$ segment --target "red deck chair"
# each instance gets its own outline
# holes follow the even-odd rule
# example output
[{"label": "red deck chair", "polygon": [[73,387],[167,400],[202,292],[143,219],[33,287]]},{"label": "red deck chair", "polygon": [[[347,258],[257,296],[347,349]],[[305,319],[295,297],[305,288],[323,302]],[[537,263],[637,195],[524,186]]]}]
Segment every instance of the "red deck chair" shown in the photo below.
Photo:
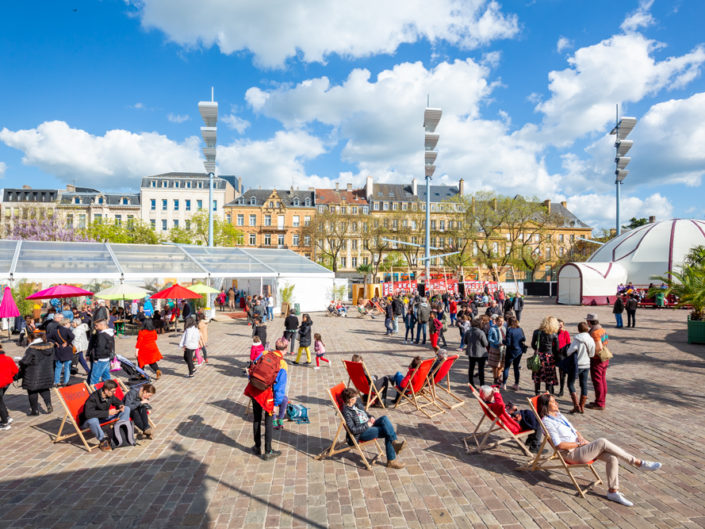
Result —
[{"label": "red deck chair", "polygon": [[[99,445],[89,445],[83,433],[91,431],[88,429],[81,429],[80,424],[80,417],[84,409],[85,403],[91,392],[89,387],[85,382],[55,389],[58,398],[64,408],[65,413],[58,432],[52,442],[56,443],[77,435],[78,435],[82,442],[85,448],[89,452]],[[63,430],[67,421],[73,425],[76,432],[62,435]],[[113,423],[115,420],[103,422],[101,426]]]},{"label": "red deck chair", "polygon": [[[534,457],[523,441],[524,438],[534,433],[534,430],[526,430],[515,434],[503,423],[502,419],[495,415],[486,403],[481,398],[473,386],[469,385],[473,396],[480,406],[483,412],[483,416],[470,436],[463,438],[467,454],[482,452],[484,450],[494,448],[508,442],[516,442],[520,449],[529,457]],[[507,437],[493,442],[488,442],[490,435],[497,432],[506,434]],[[485,432],[479,430],[486,418],[489,422],[489,427]],[[469,446],[471,442],[474,442],[474,447]]]},{"label": "red deck chair", "polygon": [[[432,375],[433,389],[436,400],[448,408],[453,409],[464,404],[465,401],[450,390],[450,383],[449,374],[450,370],[459,357],[457,354],[452,356],[448,357]],[[456,400],[457,402],[450,404],[438,397],[437,389],[444,391],[449,396]],[[445,379],[445,388],[443,383]]]},{"label": "red deck chair", "polygon": [[[436,358],[429,358],[421,362],[412,375],[407,385],[403,390],[394,407],[395,409],[401,405],[407,402],[411,404],[429,418],[446,412],[437,403],[435,399],[432,384],[429,378],[429,372]],[[429,406],[435,406],[439,411],[432,414],[424,409]],[[422,403],[421,398],[428,402]]]},{"label": "red deck chair", "polygon": [[[330,457],[336,454],[343,453],[352,450],[356,450],[360,455],[364,463],[368,470],[372,471],[372,468],[364,454],[361,447],[370,443],[374,443],[380,456],[382,455],[382,450],[376,439],[361,442],[357,440],[348,428],[341,410],[343,404],[341,395],[346,386],[342,381],[337,385],[328,389],[328,393],[337,415],[340,420],[339,425],[330,447],[317,456],[315,460],[320,460],[326,457]],[[336,448],[337,443],[343,429],[347,433],[352,444],[341,448]]]},{"label": "red deck chair", "polygon": [[[573,463],[567,462],[554,444],[543,422],[540,418],[537,412],[537,404],[538,396],[527,399],[532,411],[536,416],[543,432],[543,440],[540,449],[531,462],[527,466],[519,468],[522,470],[535,471],[540,470],[563,469],[568,475],[581,497],[585,498],[585,492],[580,486],[572,473],[572,469],[588,467],[595,477],[595,481],[590,483],[586,489],[602,483],[601,479],[593,466],[594,460],[586,463]],[[547,456],[542,453],[547,444],[550,448],[550,452]]]},{"label": "red deck chair", "polygon": [[[119,385],[116,389],[115,397],[121,400],[125,400],[123,399],[129,390],[121,380],[116,378],[112,379]],[[104,382],[102,381],[90,387],[92,388],[92,392],[100,390],[103,386]],[[148,420],[151,427],[156,428],[156,426],[151,419],[150,415],[148,410]]]},{"label": "red deck chair", "polygon": [[372,378],[366,368],[363,362],[355,362],[344,360],[342,361],[349,376],[349,385],[350,381],[360,393],[366,396],[366,404],[365,409],[367,410],[373,405],[375,401],[379,402],[384,409],[386,407],[380,393],[374,385],[369,382]]}]

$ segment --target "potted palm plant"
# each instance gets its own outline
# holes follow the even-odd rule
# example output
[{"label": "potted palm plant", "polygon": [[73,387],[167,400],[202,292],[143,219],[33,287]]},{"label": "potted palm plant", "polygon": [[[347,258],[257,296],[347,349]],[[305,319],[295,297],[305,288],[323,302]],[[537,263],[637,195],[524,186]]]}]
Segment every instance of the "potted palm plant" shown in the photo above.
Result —
[{"label": "potted palm plant", "polygon": [[655,279],[662,281],[666,288],[654,287],[649,291],[649,295],[654,297],[661,292],[666,296],[672,294],[678,297],[677,306],[690,308],[687,325],[688,333],[688,343],[705,344],[705,247],[700,246],[693,249],[686,258],[682,267],[679,271],[673,271],[667,276],[656,277]]},{"label": "potted palm plant", "polygon": [[281,297],[282,301],[281,312],[282,317],[286,317],[288,313],[290,307],[293,300],[293,293],[295,286],[294,284],[287,284],[281,288]]}]

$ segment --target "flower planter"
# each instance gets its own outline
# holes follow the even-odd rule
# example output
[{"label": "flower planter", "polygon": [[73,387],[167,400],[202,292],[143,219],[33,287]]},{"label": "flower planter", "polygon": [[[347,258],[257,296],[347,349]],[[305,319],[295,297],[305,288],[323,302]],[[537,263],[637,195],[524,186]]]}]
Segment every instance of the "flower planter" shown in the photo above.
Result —
[{"label": "flower planter", "polygon": [[691,320],[690,316],[688,316],[687,328],[688,330],[688,343],[697,344],[705,344],[705,320]]},{"label": "flower planter", "polygon": [[281,316],[285,318],[289,309],[290,305],[289,303],[283,302],[281,306]]}]

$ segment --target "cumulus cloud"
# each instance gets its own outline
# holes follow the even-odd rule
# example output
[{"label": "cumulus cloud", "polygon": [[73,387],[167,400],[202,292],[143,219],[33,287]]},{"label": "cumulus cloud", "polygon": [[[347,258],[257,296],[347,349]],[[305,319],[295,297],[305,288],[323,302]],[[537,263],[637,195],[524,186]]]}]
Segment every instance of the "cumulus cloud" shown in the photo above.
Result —
[{"label": "cumulus cloud", "polygon": [[190,116],[189,115],[185,115],[170,113],[168,113],[167,118],[169,122],[180,124],[185,122],[189,120]]},{"label": "cumulus cloud", "polygon": [[5,174],[7,167],[6,163],[4,162],[0,162],[0,178],[3,178]]},{"label": "cumulus cloud", "polygon": [[637,31],[639,28],[651,26],[655,21],[653,17],[649,11],[653,3],[653,0],[641,0],[637,9],[626,17],[620,27],[626,32]]},{"label": "cumulus cloud", "polygon": [[573,44],[571,40],[565,37],[561,36],[558,40],[557,42],[556,49],[558,53],[562,53],[564,51],[573,47]]},{"label": "cumulus cloud", "polygon": [[329,55],[336,54],[343,57],[358,58],[382,53],[391,54],[402,44],[425,39],[434,42],[443,41],[467,50],[495,40],[514,36],[518,31],[517,16],[502,13],[499,3],[493,0],[389,0],[381,3],[374,0],[353,0],[346,2],[330,2],[326,0],[309,0],[305,2],[294,2],[283,0],[255,3],[244,0],[204,0],[197,2],[186,0],[126,0],[135,7],[144,27],[159,29],[172,41],[186,47],[217,46],[225,55],[249,49],[258,64],[268,67],[281,67],[288,58],[296,57],[305,62],[323,62]]},{"label": "cumulus cloud", "polygon": [[[567,199],[568,209],[584,222],[593,227],[609,227],[614,226],[616,218],[616,199],[614,194],[600,194],[594,193],[572,196]],[[622,196],[620,203],[620,224],[626,224],[631,217],[646,218],[653,215],[659,220],[672,218],[673,207],[669,200],[659,193],[655,193],[643,199],[635,196]]]},{"label": "cumulus cloud", "polygon": [[240,134],[244,133],[246,129],[250,126],[250,122],[233,114],[229,114],[222,117],[221,120],[225,123],[228,128],[235,130]]}]

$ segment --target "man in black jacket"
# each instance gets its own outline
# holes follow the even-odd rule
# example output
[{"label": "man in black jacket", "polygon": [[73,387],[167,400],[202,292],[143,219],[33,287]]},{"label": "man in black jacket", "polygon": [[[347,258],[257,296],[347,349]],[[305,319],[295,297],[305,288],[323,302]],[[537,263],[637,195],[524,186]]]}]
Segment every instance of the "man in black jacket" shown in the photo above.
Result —
[{"label": "man in black jacket", "polygon": [[521,314],[524,307],[524,302],[523,297],[520,293],[516,293],[512,300],[512,308],[516,316],[517,321],[521,321]]},{"label": "man in black jacket", "polygon": [[401,300],[399,295],[395,295],[392,301],[393,315],[393,328],[394,334],[398,334],[398,318],[404,316],[404,305]]},{"label": "man in black jacket", "polygon": [[106,320],[100,320],[95,323],[96,334],[92,335],[90,339],[87,354],[92,364],[90,379],[90,384],[93,385],[102,380],[106,381],[111,379],[110,370],[110,361],[114,355],[115,347],[113,329],[108,329]]},{"label": "man in black jacket", "polygon": [[[115,395],[118,385],[114,380],[109,380],[104,383],[103,387],[91,394],[86,401],[84,408],[83,417],[82,428],[89,428],[98,440],[102,451],[110,451],[111,447],[100,425],[105,422],[110,421],[116,418],[119,421],[130,421],[130,408],[124,405]],[[118,413],[110,415],[110,407],[114,407]]]},{"label": "man in black jacket", "polygon": [[638,305],[638,301],[635,295],[631,294],[625,305],[627,316],[628,322],[627,327],[631,327],[634,328],[636,320],[635,318],[636,312]]},{"label": "man in black jacket", "polygon": [[289,353],[293,355],[295,348],[295,343],[297,332],[298,334],[299,321],[296,315],[290,310],[289,313],[285,319],[284,325],[285,325],[284,337],[289,341]]}]

